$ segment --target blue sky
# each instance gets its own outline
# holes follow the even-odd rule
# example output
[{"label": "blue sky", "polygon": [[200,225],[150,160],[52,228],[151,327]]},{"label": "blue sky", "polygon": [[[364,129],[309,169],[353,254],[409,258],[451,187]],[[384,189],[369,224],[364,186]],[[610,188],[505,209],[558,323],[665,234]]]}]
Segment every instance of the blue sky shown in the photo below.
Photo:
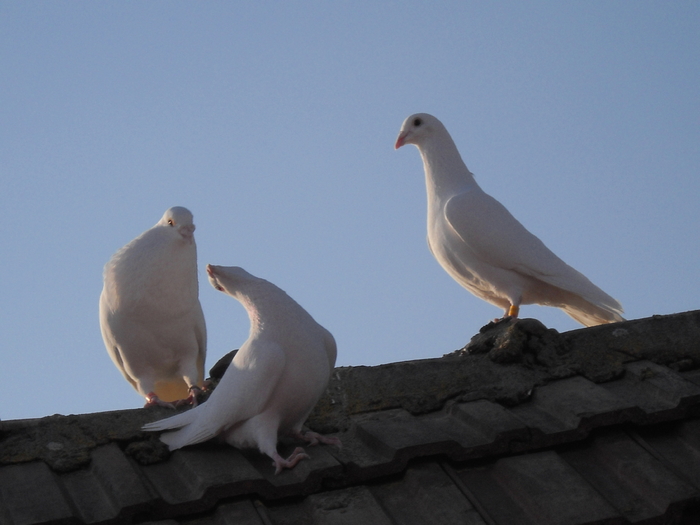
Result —
[{"label": "blue sky", "polygon": [[[167,207],[188,206],[195,218],[202,303],[210,336],[206,369],[248,337],[248,318],[239,303],[209,287],[204,271],[205,264],[237,265],[282,287],[335,335],[339,348],[338,365],[366,365],[439,356],[461,347],[500,310],[468,294],[441,269],[427,249],[424,173],[416,148],[392,149],[403,118],[415,112],[431,112],[444,122],[481,187],[498,199],[557,254],[622,303],[629,319],[698,309],[700,242],[700,2],[399,2],[99,2],[1,2],[0,9],[0,346],[4,420],[139,407],[143,402],[109,360],[99,332],[98,306],[103,266],[117,249],[157,222]],[[580,327],[557,309],[526,306],[520,312],[562,332]]]}]

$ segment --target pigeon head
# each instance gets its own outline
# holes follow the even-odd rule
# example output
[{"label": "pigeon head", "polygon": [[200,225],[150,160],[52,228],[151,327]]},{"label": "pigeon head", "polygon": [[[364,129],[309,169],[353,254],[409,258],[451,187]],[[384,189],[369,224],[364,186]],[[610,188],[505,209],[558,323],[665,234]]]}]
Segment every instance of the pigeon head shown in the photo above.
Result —
[{"label": "pigeon head", "polygon": [[218,291],[227,292],[224,288],[219,282],[219,278],[221,275],[221,267],[208,264],[206,268],[207,273],[210,284]]},{"label": "pigeon head", "polygon": [[195,225],[193,223],[193,215],[189,210],[183,207],[176,206],[168,209],[158,223],[158,225],[175,229],[181,236],[187,240],[192,240],[195,229]]},{"label": "pigeon head", "polygon": [[242,268],[233,266],[229,267],[208,264],[206,269],[210,284],[216,289],[233,296],[238,289],[242,281],[256,279]]},{"label": "pigeon head", "polygon": [[419,146],[436,134],[445,129],[442,123],[435,117],[429,114],[423,113],[417,113],[406,118],[401,128],[399,135],[395,144],[395,150],[406,144],[412,144]]}]

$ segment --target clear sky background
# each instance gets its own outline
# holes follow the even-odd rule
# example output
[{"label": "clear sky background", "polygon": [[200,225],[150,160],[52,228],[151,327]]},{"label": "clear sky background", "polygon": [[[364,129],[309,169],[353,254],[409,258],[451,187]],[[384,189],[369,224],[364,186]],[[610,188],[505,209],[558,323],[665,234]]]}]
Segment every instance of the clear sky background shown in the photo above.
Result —
[{"label": "clear sky background", "polygon": [[[248,337],[248,318],[238,302],[210,288],[204,270],[206,264],[237,265],[282,287],[337,337],[339,365],[367,365],[440,356],[459,348],[501,310],[468,294],[443,271],[427,249],[424,175],[418,151],[411,145],[394,152],[393,146],[403,119],[414,112],[431,112],[444,122],[478,182],[557,254],[622,303],[629,319],[700,309],[700,2],[655,2],[418,2],[406,0],[381,2],[43,2],[0,2],[0,377],[3,420],[140,407],[144,403],[110,362],[100,335],[97,310],[104,265],[116,250],[156,223],[168,207],[182,205],[194,212],[202,302],[209,334],[207,369]],[[525,305],[521,317],[535,317],[561,332],[581,327],[559,310]]]}]

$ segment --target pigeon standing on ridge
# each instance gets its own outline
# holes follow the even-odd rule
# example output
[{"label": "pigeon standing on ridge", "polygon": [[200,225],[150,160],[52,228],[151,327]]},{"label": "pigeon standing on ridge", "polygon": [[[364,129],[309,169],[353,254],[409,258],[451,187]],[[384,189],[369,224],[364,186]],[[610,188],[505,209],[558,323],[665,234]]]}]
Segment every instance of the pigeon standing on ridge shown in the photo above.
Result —
[{"label": "pigeon standing on ridge", "polygon": [[481,189],[464,163],[450,135],[442,123],[432,115],[422,113],[412,115],[404,121],[394,148],[413,143],[419,150],[424,164],[428,205],[428,244],[433,255],[450,276],[474,295],[504,309],[504,316],[517,317],[521,304],[537,304],[558,307],[574,319],[586,326],[623,321],[621,304],[596,286],[582,274],[565,263],[516,220],[504,206]]},{"label": "pigeon standing on ridge", "polygon": [[153,431],[180,429],[161,435],[160,439],[172,450],[205,441],[220,435],[232,446],[243,448],[256,447],[273,460],[277,475],[284,468],[292,468],[301,460],[308,457],[301,447],[297,447],[287,459],[282,458],[277,451],[278,435],[288,434],[314,445],[320,443],[340,445],[338,438],[328,438],[314,432],[302,432],[302,425],[327,387],[335,363],[337,351],[333,336],[282,290],[268,281],[255,277],[241,268],[207,265],[207,272],[212,286],[240,301],[247,311],[251,324],[249,337],[236,354],[216,388],[206,402],[184,413],[145,425],[142,430]]},{"label": "pigeon standing on ridge", "polygon": [[117,251],[104,268],[104,286],[99,303],[100,326],[107,350],[114,363],[127,380],[147,401],[146,406],[184,400],[196,403],[194,389],[202,388],[206,350],[206,330],[204,317],[198,297],[198,282],[193,217],[190,211],[182,207],[174,207],[167,210],[157,224]]}]

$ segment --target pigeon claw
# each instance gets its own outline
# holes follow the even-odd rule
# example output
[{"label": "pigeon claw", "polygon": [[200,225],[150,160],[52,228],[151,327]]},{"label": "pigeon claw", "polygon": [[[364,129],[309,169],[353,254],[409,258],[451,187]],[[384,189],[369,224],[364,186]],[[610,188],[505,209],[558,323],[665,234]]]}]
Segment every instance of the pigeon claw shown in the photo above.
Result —
[{"label": "pigeon claw", "polygon": [[187,398],[179,400],[175,402],[175,407],[190,405],[194,407],[198,406],[198,395],[203,394],[203,389],[195,385],[188,388],[190,393]]},{"label": "pigeon claw", "polygon": [[146,400],[146,405],[145,403],[144,408],[155,406],[160,406],[175,409],[175,405],[171,403],[160,400],[154,392],[151,392],[145,396]]},{"label": "pigeon claw", "polygon": [[297,447],[287,459],[282,458],[278,453],[275,453],[272,465],[276,467],[275,475],[277,475],[285,468],[292,469],[297,463],[303,459],[309,459],[309,456],[305,452],[303,448]]},{"label": "pigeon claw", "polygon": [[304,433],[298,432],[293,434],[293,437],[306,441],[309,445],[314,446],[318,445],[320,443],[327,445],[333,445],[339,448],[342,448],[342,444],[339,438],[335,437],[328,437],[312,431],[308,431]]}]

